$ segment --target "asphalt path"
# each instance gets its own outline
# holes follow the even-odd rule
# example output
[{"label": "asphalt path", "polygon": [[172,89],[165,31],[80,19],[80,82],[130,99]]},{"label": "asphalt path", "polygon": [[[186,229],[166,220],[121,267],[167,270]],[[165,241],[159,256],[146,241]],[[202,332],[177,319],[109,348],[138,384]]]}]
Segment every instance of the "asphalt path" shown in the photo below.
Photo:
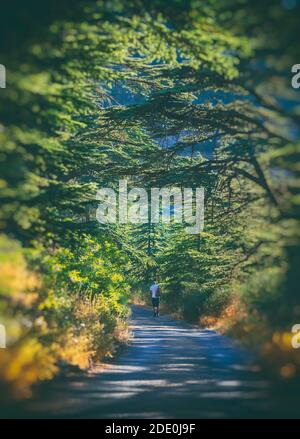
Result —
[{"label": "asphalt path", "polygon": [[47,418],[73,418],[154,419],[251,418],[272,418],[281,417],[284,400],[277,400],[272,396],[270,383],[263,375],[252,354],[245,350],[234,341],[211,330],[204,329],[164,316],[153,318],[151,310],[141,307],[134,307],[131,322],[133,336],[129,345],[115,360],[103,365],[97,366],[87,373],[75,373],[53,381],[46,386],[43,394],[27,403],[24,417]]}]

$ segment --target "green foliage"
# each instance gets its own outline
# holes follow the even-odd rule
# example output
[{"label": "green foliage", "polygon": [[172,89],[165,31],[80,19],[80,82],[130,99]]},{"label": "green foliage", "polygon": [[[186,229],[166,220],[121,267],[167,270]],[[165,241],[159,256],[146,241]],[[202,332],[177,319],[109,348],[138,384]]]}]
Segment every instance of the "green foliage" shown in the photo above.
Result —
[{"label": "green foliage", "polygon": [[[76,6],[65,0],[54,7],[52,2],[29,1],[25,4],[12,1],[0,21],[0,61],[7,66],[8,88],[1,90],[0,127],[0,180],[1,196],[0,224],[3,237],[1,252],[2,275],[0,311],[3,319],[9,323],[12,345],[1,365],[1,377],[15,389],[28,388],[36,381],[52,377],[62,359],[86,368],[92,359],[110,355],[114,350],[116,341],[126,337],[127,302],[132,287],[146,289],[157,275],[162,285],[164,306],[193,321],[207,317],[220,319],[234,303],[234,312],[230,314],[231,328],[238,322],[240,336],[245,328],[263,322],[262,343],[276,330],[285,331],[299,316],[299,145],[297,141],[299,121],[298,97],[290,90],[288,73],[299,52],[297,13],[269,0],[262,0],[259,5],[249,1],[159,1],[78,1]],[[205,229],[201,234],[190,237],[179,224],[100,227],[95,219],[96,191],[101,186],[116,187],[120,178],[127,178],[129,186],[158,187],[205,187]],[[25,13],[30,3],[33,15]]]}]

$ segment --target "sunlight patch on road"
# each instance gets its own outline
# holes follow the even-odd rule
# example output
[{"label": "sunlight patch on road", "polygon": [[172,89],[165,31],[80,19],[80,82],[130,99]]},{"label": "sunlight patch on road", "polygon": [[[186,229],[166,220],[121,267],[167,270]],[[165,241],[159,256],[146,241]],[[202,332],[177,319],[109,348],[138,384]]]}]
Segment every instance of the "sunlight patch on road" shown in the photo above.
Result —
[{"label": "sunlight patch on road", "polygon": [[111,373],[115,374],[119,373],[124,374],[135,372],[147,371],[147,368],[142,366],[123,365],[118,365],[120,366],[114,366],[110,369],[107,369],[103,371],[103,373],[107,373],[111,374]]},{"label": "sunlight patch on road", "polygon": [[270,384],[266,381],[260,380],[262,381],[256,381],[258,380],[252,381],[247,381],[229,380],[225,380],[217,382],[217,385],[222,386],[232,386],[232,387],[236,386],[245,387],[249,387],[262,388],[269,387]]},{"label": "sunlight patch on road", "polygon": [[266,398],[266,393],[264,392],[258,392],[252,391],[254,392],[234,391],[230,391],[226,392],[207,392],[201,393],[201,397],[204,398],[228,399],[253,399]]},{"label": "sunlight patch on road", "polygon": [[218,382],[217,381],[217,385],[222,386],[228,386],[232,387],[241,386],[243,383],[241,381],[235,380],[226,380]]}]

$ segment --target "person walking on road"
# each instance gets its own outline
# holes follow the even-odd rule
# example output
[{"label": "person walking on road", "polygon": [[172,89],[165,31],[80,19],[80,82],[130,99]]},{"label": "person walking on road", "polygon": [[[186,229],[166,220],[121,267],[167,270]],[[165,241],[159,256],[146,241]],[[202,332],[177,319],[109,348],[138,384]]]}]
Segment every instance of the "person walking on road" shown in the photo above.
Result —
[{"label": "person walking on road", "polygon": [[155,281],[151,287],[150,286],[150,291],[152,299],[153,311],[153,315],[154,317],[158,317],[159,315],[159,311],[160,293],[160,288],[159,284]]}]

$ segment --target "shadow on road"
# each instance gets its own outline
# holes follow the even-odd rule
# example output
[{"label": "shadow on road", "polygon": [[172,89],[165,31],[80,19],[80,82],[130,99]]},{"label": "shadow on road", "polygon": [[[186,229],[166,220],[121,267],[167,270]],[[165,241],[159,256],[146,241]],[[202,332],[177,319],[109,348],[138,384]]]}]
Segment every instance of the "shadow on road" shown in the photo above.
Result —
[{"label": "shadow on road", "polygon": [[133,307],[132,327],[134,337],[127,350],[119,358],[103,367],[95,367],[92,372],[54,380],[41,388],[38,397],[19,408],[18,416],[14,411],[14,417],[55,418],[177,418],[189,419],[212,418],[261,418],[298,417],[289,408],[282,397],[282,401],[273,397],[271,385],[263,376],[252,355],[237,346],[233,341],[210,330],[203,330],[165,316],[154,319],[149,311],[140,307]]}]

